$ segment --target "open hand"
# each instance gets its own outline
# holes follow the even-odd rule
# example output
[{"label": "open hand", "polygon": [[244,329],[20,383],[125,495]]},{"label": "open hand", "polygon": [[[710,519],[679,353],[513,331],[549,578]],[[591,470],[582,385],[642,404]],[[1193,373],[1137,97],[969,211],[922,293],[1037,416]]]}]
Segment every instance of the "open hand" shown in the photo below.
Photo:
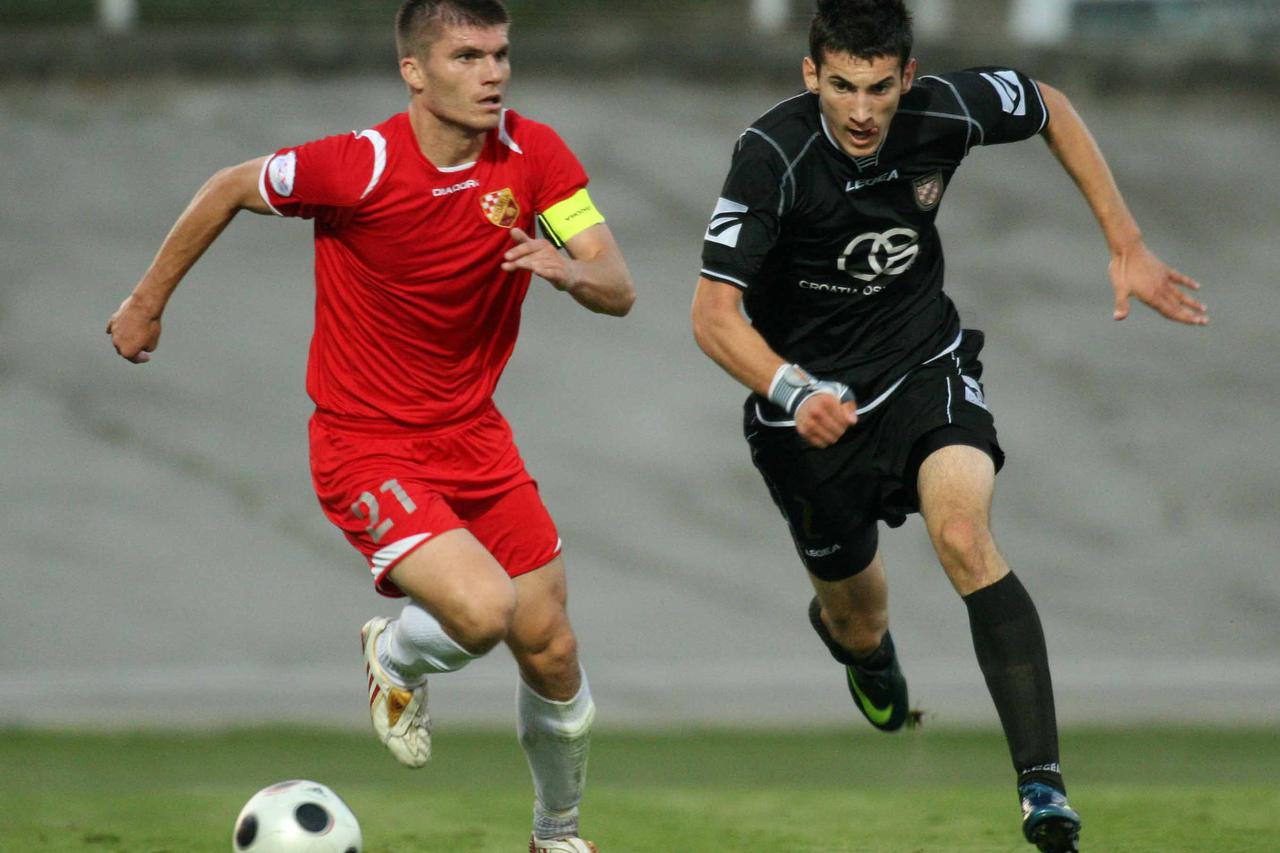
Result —
[{"label": "open hand", "polygon": [[1190,325],[1206,325],[1208,321],[1206,306],[1194,298],[1188,291],[1198,291],[1201,287],[1199,283],[1169,267],[1146,248],[1145,244],[1139,242],[1114,256],[1109,267],[1110,276],[1115,294],[1114,320],[1123,320],[1129,315],[1129,296],[1135,297],[1170,320]]},{"label": "open hand", "polygon": [[511,228],[511,236],[515,246],[505,253],[502,269],[507,272],[518,270],[528,270],[546,280],[558,289],[564,291],[571,290],[576,283],[573,261],[562,254],[548,240],[532,238],[520,228]]}]

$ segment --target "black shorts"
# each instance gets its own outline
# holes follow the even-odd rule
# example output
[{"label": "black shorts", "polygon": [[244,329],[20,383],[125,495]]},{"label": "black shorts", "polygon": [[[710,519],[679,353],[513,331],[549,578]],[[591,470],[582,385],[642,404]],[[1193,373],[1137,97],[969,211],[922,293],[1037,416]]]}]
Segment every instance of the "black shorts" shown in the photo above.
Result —
[{"label": "black shorts", "polygon": [[859,421],[833,446],[821,449],[805,444],[792,426],[769,426],[763,420],[755,395],[746,401],[743,427],[755,465],[789,525],[800,558],[810,572],[821,579],[837,582],[866,569],[876,551],[878,521],[895,528],[920,509],[916,481],[920,465],[931,452],[948,445],[970,445],[990,454],[998,471],[1005,461],[980,382],[982,367],[978,357],[985,339],[980,331],[965,330],[957,350],[915,369],[885,401],[859,416]]}]

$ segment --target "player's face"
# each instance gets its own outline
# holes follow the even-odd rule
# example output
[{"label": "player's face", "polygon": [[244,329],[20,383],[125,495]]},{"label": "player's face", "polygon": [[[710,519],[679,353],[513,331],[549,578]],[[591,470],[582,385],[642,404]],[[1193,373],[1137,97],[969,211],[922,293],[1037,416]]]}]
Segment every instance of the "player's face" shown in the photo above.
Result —
[{"label": "player's face", "polygon": [[915,59],[909,60],[904,69],[898,56],[882,56],[867,60],[839,52],[826,52],[819,67],[810,57],[805,57],[803,69],[806,85],[810,91],[819,96],[822,112],[831,133],[846,153],[855,157],[864,157],[875,153],[883,141],[903,95],[911,88],[916,68]]},{"label": "player's face", "polygon": [[503,105],[503,93],[510,76],[508,26],[500,25],[491,27],[445,26],[423,56],[405,58],[401,64],[402,75],[427,110],[443,122],[472,131],[487,131],[498,126]]}]

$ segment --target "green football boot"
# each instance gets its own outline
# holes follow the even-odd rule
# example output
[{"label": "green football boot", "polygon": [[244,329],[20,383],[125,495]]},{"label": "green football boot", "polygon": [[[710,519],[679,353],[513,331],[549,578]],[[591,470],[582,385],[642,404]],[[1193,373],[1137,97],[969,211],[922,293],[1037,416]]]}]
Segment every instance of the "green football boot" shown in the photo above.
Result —
[{"label": "green football boot", "polygon": [[886,631],[884,643],[890,654],[890,664],[872,671],[859,666],[850,653],[836,642],[821,619],[821,607],[816,595],[809,606],[809,617],[814,629],[837,661],[845,667],[848,688],[855,704],[866,719],[877,729],[888,732],[897,731],[910,721],[914,723],[916,717],[910,710],[906,680],[898,662],[891,637]]}]

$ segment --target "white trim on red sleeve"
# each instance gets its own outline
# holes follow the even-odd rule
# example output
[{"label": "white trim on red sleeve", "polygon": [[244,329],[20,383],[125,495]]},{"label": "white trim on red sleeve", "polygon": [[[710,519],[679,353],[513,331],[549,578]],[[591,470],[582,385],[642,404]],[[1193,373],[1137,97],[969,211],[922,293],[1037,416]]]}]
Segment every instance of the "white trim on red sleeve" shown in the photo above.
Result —
[{"label": "white trim on red sleeve", "polygon": [[271,163],[277,155],[271,155],[265,160],[260,174],[258,188],[263,201],[276,216],[284,216],[271,202],[266,186],[266,176]]},{"label": "white trim on red sleeve", "polygon": [[374,130],[365,130],[356,134],[357,138],[368,139],[374,148],[374,165],[372,178],[360,199],[366,198],[376,187],[385,171],[387,156],[387,143],[382,134]]},{"label": "white trim on red sleeve", "polygon": [[509,110],[503,109],[500,115],[500,122],[498,130],[500,141],[515,152],[523,155],[523,151],[510,135],[506,126],[506,118]]}]

